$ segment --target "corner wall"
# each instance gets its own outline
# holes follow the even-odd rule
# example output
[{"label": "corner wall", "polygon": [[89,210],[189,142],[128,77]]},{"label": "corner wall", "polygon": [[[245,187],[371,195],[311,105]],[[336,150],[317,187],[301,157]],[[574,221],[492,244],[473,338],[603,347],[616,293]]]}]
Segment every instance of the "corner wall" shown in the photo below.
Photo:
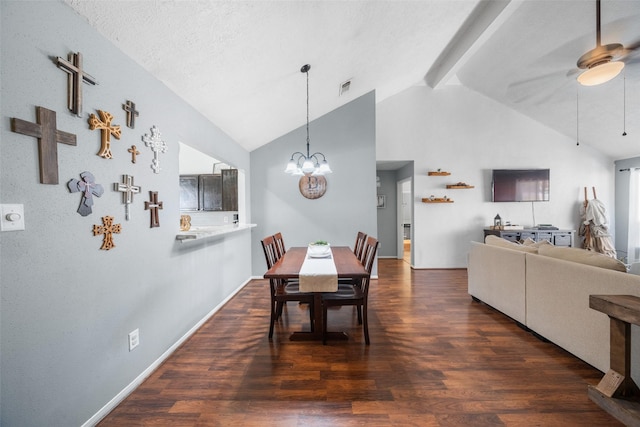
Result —
[{"label": "corner wall", "polygon": [[[251,274],[251,232],[247,230],[226,237],[181,244],[174,239],[179,229],[178,140],[249,172],[249,153],[96,32],[62,1],[1,1],[0,6],[1,28],[1,82],[0,202],[25,204],[26,231],[0,232],[0,330],[1,426],[79,426],[91,419],[249,278]],[[39,184],[37,139],[10,131],[11,116],[34,123],[36,105],[57,111],[57,129],[77,134],[77,147],[58,144],[59,185]],[[54,62],[56,56],[66,57],[69,52],[82,52],[85,70],[99,81],[99,86],[84,85],[84,116],[78,119],[67,110],[67,76]],[[100,132],[89,130],[87,117],[98,109],[109,111],[123,130],[120,140],[112,138],[113,159],[107,160],[96,156],[100,143]],[[84,171],[91,171],[105,190],[101,197],[96,197],[92,215],[83,217],[76,213],[80,200],[80,193],[70,193],[65,184]],[[153,154],[140,139],[156,124],[168,146],[167,154],[160,154],[161,173],[156,174],[149,168]],[[125,173],[133,176],[142,193],[134,195],[130,220],[125,220],[121,194],[112,189]],[[115,248],[101,251],[102,236],[93,236],[91,228],[109,214],[123,229],[114,236]],[[150,228],[150,213],[143,208],[151,190],[157,191],[165,206],[160,212],[160,228]],[[134,130],[126,127],[122,103],[132,99],[140,113]],[[129,353],[127,335],[139,327],[141,344]],[[135,165],[126,150],[135,143],[141,153]]]},{"label": "corner wall", "polygon": [[[577,146],[575,141],[462,86],[451,86],[436,90],[423,86],[414,86],[377,104],[376,128],[378,161],[415,159],[413,246],[415,268],[466,268],[469,241],[483,241],[483,227],[489,226],[497,212],[507,222],[528,226],[541,223],[551,223],[559,227],[579,230],[580,206],[583,200],[583,187],[596,187],[598,195],[610,211],[611,221],[614,216],[614,193],[613,160],[585,145]],[[491,170],[495,168],[551,168],[551,201],[534,203],[491,203]],[[448,204],[424,204],[420,200],[433,194],[437,197],[447,196],[455,202]],[[476,188],[469,190],[447,190],[446,185],[462,181]],[[429,177],[426,172],[439,169],[452,173],[446,177]]]}]

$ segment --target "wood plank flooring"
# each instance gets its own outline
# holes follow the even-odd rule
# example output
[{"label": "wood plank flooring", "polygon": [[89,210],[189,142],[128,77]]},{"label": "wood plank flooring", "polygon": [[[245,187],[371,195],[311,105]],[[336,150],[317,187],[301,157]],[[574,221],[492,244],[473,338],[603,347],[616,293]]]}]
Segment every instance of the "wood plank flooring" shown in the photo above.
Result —
[{"label": "wood plank flooring", "polygon": [[289,303],[270,343],[267,338],[269,324],[268,283],[263,280],[253,281],[208,322],[135,391],[100,423],[101,427],[124,426],[434,426],[616,426],[621,424],[587,398],[587,384],[596,385],[603,374],[553,344],[540,341],[502,314],[483,304],[472,301],[467,292],[466,270],[411,270],[403,260],[383,259],[379,263],[379,279],[372,281],[369,308],[371,346],[366,346],[352,306],[329,311],[329,329],[347,331],[350,341],[322,343],[288,341],[289,332],[309,327],[306,307]]}]

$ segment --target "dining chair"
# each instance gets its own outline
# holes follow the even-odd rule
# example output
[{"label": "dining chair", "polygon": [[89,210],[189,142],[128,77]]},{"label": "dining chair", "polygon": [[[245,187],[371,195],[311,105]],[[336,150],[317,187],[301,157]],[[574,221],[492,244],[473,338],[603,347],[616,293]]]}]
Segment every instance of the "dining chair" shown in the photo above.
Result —
[{"label": "dining chair", "polygon": [[284,242],[283,237],[281,232],[279,232],[273,235],[275,242],[278,255],[278,258],[282,257],[286,252],[286,248]]},{"label": "dining chair", "polygon": [[362,259],[361,259],[365,243],[367,238],[367,234],[363,232],[359,231],[357,234],[356,240],[354,246],[354,253],[356,256],[362,263]]},{"label": "dining chair", "polygon": [[[314,329],[314,303],[314,295],[311,293],[304,293],[299,291],[299,283],[274,279],[269,279],[270,291],[270,318],[269,339],[272,339],[275,321],[282,315],[282,311],[284,304],[288,301],[294,301],[309,303],[310,328],[312,332]],[[281,258],[278,254],[277,244],[273,236],[268,236],[261,240],[268,270]]]},{"label": "dining chair", "polygon": [[370,275],[375,258],[379,242],[373,237],[367,237],[366,241],[363,248],[363,264],[369,276],[359,281],[354,285],[346,287],[345,286],[339,287],[337,292],[322,293],[323,327],[324,334],[322,343],[326,345],[328,308],[338,306],[355,306],[362,309],[362,319],[359,315],[359,324],[363,324],[363,331],[366,345],[370,344],[368,329],[368,315],[367,311],[368,301],[368,293],[370,281]]}]

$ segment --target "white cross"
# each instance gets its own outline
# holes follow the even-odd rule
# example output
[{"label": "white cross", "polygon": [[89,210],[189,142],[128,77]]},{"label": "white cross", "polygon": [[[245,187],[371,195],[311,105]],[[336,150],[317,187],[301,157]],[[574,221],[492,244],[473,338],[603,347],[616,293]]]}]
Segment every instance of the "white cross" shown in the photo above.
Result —
[{"label": "white cross", "polygon": [[122,198],[125,205],[125,217],[128,221],[130,217],[129,212],[129,204],[133,203],[133,194],[140,193],[142,187],[133,185],[134,176],[127,175],[123,175],[122,183],[114,183],[114,190],[118,191],[123,193]]},{"label": "white cross", "polygon": [[161,139],[161,134],[155,125],[151,129],[151,137],[147,134],[143,135],[142,139],[146,146],[150,147],[154,154],[154,157],[152,161],[151,167],[157,175],[160,171],[160,167],[159,162],[158,153],[165,153],[167,150],[167,146],[165,142]]}]

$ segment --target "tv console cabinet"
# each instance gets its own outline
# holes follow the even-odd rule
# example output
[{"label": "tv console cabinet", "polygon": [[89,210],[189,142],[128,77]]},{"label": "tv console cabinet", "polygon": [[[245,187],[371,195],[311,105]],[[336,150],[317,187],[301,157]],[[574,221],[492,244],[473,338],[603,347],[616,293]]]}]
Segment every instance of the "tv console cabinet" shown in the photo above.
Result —
[{"label": "tv console cabinet", "polygon": [[546,240],[557,246],[572,247],[574,246],[574,239],[573,237],[575,230],[570,230],[562,229],[556,230],[532,228],[528,229],[506,230],[486,228],[484,230],[484,238],[488,235],[494,235],[515,242],[529,238],[537,242],[539,241]]}]

